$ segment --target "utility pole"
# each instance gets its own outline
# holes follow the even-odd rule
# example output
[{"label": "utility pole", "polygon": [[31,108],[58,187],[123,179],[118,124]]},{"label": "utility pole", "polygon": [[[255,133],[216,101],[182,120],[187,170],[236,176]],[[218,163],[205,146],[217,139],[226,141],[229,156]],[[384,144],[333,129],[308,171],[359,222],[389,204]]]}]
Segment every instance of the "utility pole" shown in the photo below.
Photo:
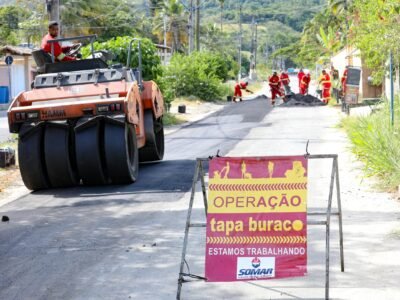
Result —
[{"label": "utility pole", "polygon": [[250,68],[249,72],[250,72],[249,76],[252,80],[256,79],[255,68],[255,52],[256,32],[256,25],[254,16],[252,17],[251,30],[251,53]]},{"label": "utility pole", "polygon": [[254,60],[254,67],[256,70],[257,62],[257,57],[258,41],[258,24],[259,23],[255,22],[255,43]]},{"label": "utility pole", "polygon": [[163,15],[163,42],[164,48],[163,55],[164,53],[163,62],[165,66],[166,64],[166,56],[167,50],[166,52],[167,42],[167,27],[166,29],[167,17],[165,13]]},{"label": "utility pole", "polygon": [[196,50],[199,51],[200,51],[200,0],[196,0]]},{"label": "utility pole", "polygon": [[348,61],[346,65],[351,66],[353,62],[352,57],[350,46],[348,43],[349,26],[348,17],[348,5],[347,0],[344,0],[345,19],[345,25],[346,27],[345,38],[346,56]]},{"label": "utility pole", "polygon": [[193,19],[193,1],[195,0],[190,0],[189,13],[188,27],[189,41],[189,54],[193,52],[194,46],[194,36]]},{"label": "utility pole", "polygon": [[242,59],[241,55],[242,43],[242,17],[241,19],[242,13],[242,0],[240,0],[239,5],[239,51],[238,60],[239,68],[238,81],[242,80],[241,79],[241,71]]},{"label": "utility pole", "polygon": [[46,0],[46,9],[48,14],[49,20],[50,21],[55,21],[58,23],[59,29],[59,36],[63,35],[62,34],[62,30],[60,16],[60,0]]},{"label": "utility pole", "polygon": [[255,34],[255,20],[253,15],[252,19],[251,28],[251,51],[252,59],[251,59],[253,63],[254,48]]},{"label": "utility pole", "polygon": [[220,6],[221,10],[220,19],[221,32],[223,32],[223,14],[224,4],[224,0],[220,0],[219,3],[220,1]]},{"label": "utility pole", "polygon": [[390,115],[391,125],[393,128],[394,124],[394,87],[393,68],[393,54],[391,50],[390,53],[389,63],[390,71]]},{"label": "utility pole", "polygon": [[60,23],[60,0],[46,0],[46,8],[49,15],[49,20],[54,21],[58,21],[56,22]]}]

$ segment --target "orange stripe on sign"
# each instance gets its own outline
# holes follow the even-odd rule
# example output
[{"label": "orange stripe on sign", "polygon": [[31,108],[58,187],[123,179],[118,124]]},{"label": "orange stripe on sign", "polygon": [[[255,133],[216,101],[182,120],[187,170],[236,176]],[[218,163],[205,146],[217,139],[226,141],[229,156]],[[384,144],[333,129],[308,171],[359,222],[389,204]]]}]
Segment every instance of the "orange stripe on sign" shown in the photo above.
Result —
[{"label": "orange stripe on sign", "polygon": [[207,244],[297,244],[301,243],[303,244],[307,242],[307,238],[303,236],[250,236],[252,237],[246,236],[234,236],[230,237],[207,237]]},{"label": "orange stripe on sign", "polygon": [[284,190],[303,190],[307,189],[307,183],[279,183],[275,184],[209,184],[209,191],[263,191]]}]

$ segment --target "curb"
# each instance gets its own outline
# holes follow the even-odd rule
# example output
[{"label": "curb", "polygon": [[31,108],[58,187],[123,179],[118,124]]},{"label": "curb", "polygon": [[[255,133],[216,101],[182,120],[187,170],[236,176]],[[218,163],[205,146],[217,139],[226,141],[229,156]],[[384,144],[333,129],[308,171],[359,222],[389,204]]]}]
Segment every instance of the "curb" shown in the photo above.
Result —
[{"label": "curb", "polygon": [[194,124],[198,123],[203,120],[207,117],[221,110],[225,107],[226,104],[222,104],[220,108],[206,113],[202,115],[199,119],[191,121],[188,121],[178,125],[169,125],[164,128],[171,131],[165,133],[165,135],[168,135],[176,132],[182,129],[190,126]]}]

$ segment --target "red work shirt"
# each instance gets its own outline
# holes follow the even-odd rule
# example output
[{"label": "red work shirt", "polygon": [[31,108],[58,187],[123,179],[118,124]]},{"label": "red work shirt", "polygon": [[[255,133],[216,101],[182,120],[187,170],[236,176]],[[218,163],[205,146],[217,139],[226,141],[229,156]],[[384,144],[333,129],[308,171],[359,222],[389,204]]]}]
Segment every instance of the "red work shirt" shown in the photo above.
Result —
[{"label": "red work shirt", "polygon": [[305,73],[301,71],[301,72],[298,73],[298,80],[299,84],[300,84],[303,77],[304,77]]},{"label": "red work shirt", "polygon": [[280,78],[280,82],[281,80],[282,85],[288,85],[290,81],[289,77],[287,73],[281,73]]},{"label": "red work shirt", "polygon": [[300,83],[302,87],[307,88],[308,88],[311,78],[309,74],[305,75],[302,78],[301,83]]},{"label": "red work shirt", "polygon": [[247,84],[242,82],[240,83],[236,83],[235,87],[235,91],[241,92],[239,91],[242,89],[246,89],[247,85]]},{"label": "red work shirt", "polygon": [[[55,58],[60,61],[66,61],[75,60],[75,57],[65,56],[65,52],[69,51],[71,47],[63,47],[58,43],[60,42],[55,42],[54,44],[53,42],[54,56]],[[49,34],[48,34],[43,37],[41,45],[41,49],[50,54],[51,54],[51,47],[52,49],[51,43],[48,43],[48,41],[56,39],[53,37]]]},{"label": "red work shirt", "polygon": [[277,75],[273,75],[271,76],[270,76],[269,80],[269,84],[271,88],[274,87],[278,87],[280,82],[280,80],[278,76]]},{"label": "red work shirt", "polygon": [[341,82],[343,91],[345,91],[346,87],[346,83],[348,71],[348,69],[345,69],[345,70],[341,79]]},{"label": "red work shirt", "polygon": [[331,81],[330,76],[327,72],[325,75],[321,75],[320,80],[321,83],[324,89],[330,89],[331,87]]}]

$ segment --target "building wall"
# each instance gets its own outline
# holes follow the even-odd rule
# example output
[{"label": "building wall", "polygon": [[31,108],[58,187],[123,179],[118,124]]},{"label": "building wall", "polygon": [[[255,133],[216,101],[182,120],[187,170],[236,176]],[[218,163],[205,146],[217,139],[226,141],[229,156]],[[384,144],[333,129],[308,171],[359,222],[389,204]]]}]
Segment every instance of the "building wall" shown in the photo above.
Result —
[{"label": "building wall", "polygon": [[9,79],[8,70],[7,66],[3,65],[0,65],[0,86],[8,86],[9,84]]},{"label": "building wall", "polygon": [[350,49],[344,49],[339,52],[332,58],[332,62],[334,67],[339,70],[340,79],[341,78],[346,67],[350,61],[352,66],[361,68],[361,75],[360,86],[359,90],[360,98],[376,98],[381,96],[382,92],[382,85],[376,86],[370,86],[368,83],[368,77],[371,75],[372,71],[366,67],[365,67],[361,58],[360,51],[356,49]]},{"label": "building wall", "polygon": [[[14,56],[14,61],[11,67],[11,92],[10,94],[13,99],[16,96],[22,91],[29,90],[30,88],[30,83],[32,80],[31,68],[32,64],[32,59],[29,57],[22,57]],[[8,66],[3,63],[0,64],[0,86],[9,86],[9,75]]]}]

